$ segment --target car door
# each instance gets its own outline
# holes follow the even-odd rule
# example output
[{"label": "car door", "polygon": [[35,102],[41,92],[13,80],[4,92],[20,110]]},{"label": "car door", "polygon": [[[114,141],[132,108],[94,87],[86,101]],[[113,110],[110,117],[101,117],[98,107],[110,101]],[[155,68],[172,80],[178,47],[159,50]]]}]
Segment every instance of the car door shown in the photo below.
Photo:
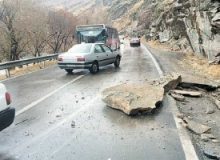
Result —
[{"label": "car door", "polygon": [[94,52],[95,58],[98,62],[99,64],[99,66],[103,66],[107,64],[107,60],[105,51],[103,49],[100,44],[96,44],[94,48]]},{"label": "car door", "polygon": [[115,62],[115,59],[116,57],[114,53],[110,48],[103,44],[102,47],[106,54],[107,58],[107,63],[106,61],[107,64],[111,64]]}]

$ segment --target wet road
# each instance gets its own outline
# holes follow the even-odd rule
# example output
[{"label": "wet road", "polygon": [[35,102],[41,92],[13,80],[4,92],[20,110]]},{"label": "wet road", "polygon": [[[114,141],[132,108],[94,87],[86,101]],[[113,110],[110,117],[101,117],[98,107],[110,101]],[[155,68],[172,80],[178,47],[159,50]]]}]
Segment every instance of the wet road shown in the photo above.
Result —
[{"label": "wet road", "polygon": [[165,99],[163,107],[159,109],[154,115],[143,116],[139,117],[129,117],[118,111],[108,108],[101,100],[100,93],[104,88],[123,83],[132,83],[136,82],[141,83],[147,79],[149,80],[159,78],[158,73],[151,59],[145,52],[144,48],[135,48],[125,47],[120,69],[115,69],[112,65],[102,68],[98,74],[92,75],[87,71],[75,71],[73,75],[68,75],[62,70],[55,66],[30,74],[2,82],[7,86],[13,97],[13,105],[17,111],[16,119],[13,125],[0,133],[0,160],[3,156],[21,160],[107,160],[142,160],[146,159],[153,160],[180,160],[185,159],[185,157],[170,107],[169,101]]}]

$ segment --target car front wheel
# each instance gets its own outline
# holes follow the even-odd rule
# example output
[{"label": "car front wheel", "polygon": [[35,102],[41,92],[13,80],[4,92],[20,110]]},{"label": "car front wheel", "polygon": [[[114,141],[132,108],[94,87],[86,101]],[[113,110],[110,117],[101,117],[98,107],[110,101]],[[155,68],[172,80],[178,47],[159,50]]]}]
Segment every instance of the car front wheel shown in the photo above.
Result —
[{"label": "car front wheel", "polygon": [[114,65],[117,69],[120,65],[120,58],[121,57],[117,56],[115,62],[114,61]]},{"label": "car front wheel", "polygon": [[94,62],[89,70],[92,74],[96,74],[99,70],[99,66],[97,62]]},{"label": "car front wheel", "polygon": [[65,70],[68,74],[72,74],[73,70],[74,69],[65,69]]}]

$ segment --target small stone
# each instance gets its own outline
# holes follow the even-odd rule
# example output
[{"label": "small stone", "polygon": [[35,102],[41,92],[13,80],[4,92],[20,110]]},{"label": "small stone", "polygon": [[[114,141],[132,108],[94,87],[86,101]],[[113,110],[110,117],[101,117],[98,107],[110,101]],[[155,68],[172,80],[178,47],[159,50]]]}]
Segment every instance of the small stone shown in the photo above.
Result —
[{"label": "small stone", "polygon": [[207,114],[211,114],[215,113],[215,109],[213,107],[209,106],[207,106],[206,113]]},{"label": "small stone", "polygon": [[56,118],[60,118],[62,116],[60,115],[56,115]]},{"label": "small stone", "polygon": [[183,119],[184,118],[184,114],[181,113],[177,115],[177,118]]},{"label": "small stone", "polygon": [[78,100],[75,102],[78,103]]},{"label": "small stone", "polygon": [[219,143],[220,141],[216,139],[212,139],[212,142],[215,143]]},{"label": "small stone", "polygon": [[219,110],[220,110],[220,101],[216,99],[215,102],[216,105]]},{"label": "small stone", "polygon": [[80,98],[83,100],[86,98],[84,97]]},{"label": "small stone", "polygon": [[207,142],[209,141],[209,138],[203,134],[202,133],[200,137],[202,141]]},{"label": "small stone", "polygon": [[209,139],[216,139],[216,137],[212,134],[207,134],[203,133],[205,134],[201,134],[201,137],[207,137]]},{"label": "small stone", "polygon": [[75,128],[75,121],[72,121],[71,126],[73,128]]},{"label": "small stone", "polygon": [[180,101],[184,101],[185,99],[185,97],[184,96],[179,94],[171,93],[171,95],[175,100]]}]

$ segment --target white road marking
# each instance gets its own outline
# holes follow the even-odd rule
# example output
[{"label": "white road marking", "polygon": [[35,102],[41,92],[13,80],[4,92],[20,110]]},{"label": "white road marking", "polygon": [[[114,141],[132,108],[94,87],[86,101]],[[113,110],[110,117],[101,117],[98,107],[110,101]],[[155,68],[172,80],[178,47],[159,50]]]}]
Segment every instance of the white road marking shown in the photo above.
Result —
[{"label": "white road marking", "polygon": [[153,62],[161,78],[164,74],[160,66],[153,55],[152,54],[147,48],[144,44],[140,45],[142,46],[148,55],[149,55]]},{"label": "white road marking", "polygon": [[186,160],[199,160],[199,159],[195,151],[195,149],[186,130],[181,124],[182,120],[178,118],[177,119],[177,114],[179,113],[178,109],[176,107],[176,103],[174,99],[171,98],[173,97],[168,96],[169,100],[169,102],[171,102],[172,111],[173,115],[176,125],[176,126],[178,130],[178,134],[179,134],[182,145],[186,158]]},{"label": "white road marking", "polygon": [[[176,105],[172,99],[171,99],[168,101],[173,103],[171,104],[172,110],[172,114],[177,128],[180,139],[182,145],[183,151],[184,151],[186,160],[199,160],[199,159],[195,151],[195,149],[192,143],[190,138],[185,129],[180,123],[181,123],[181,120],[177,118],[177,113],[179,112]],[[151,58],[161,78],[164,74],[160,66],[152,54],[143,43],[142,45],[144,49]]]},{"label": "white road marking", "polygon": [[16,112],[16,116],[17,116],[32,108],[43,101],[51,96],[62,89],[78,80],[85,76],[86,75],[81,75],[67,83],[62,86],[51,92],[39,99],[26,106],[22,109]]}]

